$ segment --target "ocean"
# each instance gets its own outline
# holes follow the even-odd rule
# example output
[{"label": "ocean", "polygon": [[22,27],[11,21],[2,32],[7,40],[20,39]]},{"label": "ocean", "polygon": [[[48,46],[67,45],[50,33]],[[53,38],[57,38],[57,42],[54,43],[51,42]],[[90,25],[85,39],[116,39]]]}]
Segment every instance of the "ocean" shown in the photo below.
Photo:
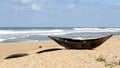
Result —
[{"label": "ocean", "polygon": [[43,41],[52,40],[48,38],[48,35],[53,36],[63,37],[70,38],[93,38],[100,37],[112,34],[115,36],[120,36],[120,28],[106,28],[108,27],[100,28],[90,28],[74,27],[0,27],[0,43],[7,43],[20,42],[24,42],[39,41]]}]

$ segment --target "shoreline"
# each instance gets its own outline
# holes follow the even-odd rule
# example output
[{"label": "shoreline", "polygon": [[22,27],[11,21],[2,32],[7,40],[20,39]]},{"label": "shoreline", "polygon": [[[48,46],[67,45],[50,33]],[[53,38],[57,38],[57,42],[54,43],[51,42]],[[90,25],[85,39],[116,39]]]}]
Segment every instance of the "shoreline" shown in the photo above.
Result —
[{"label": "shoreline", "polygon": [[29,43],[34,42],[32,43],[37,42],[35,43],[40,42],[49,42],[53,40],[46,40],[44,41],[29,41],[17,42],[12,42],[4,43],[0,43],[0,45],[3,44],[10,44],[21,43]]},{"label": "shoreline", "polygon": [[[54,40],[49,39],[51,40],[39,40],[41,41],[36,40],[32,41],[28,41],[16,42],[10,42],[4,43],[0,43],[0,45],[3,44],[12,44],[19,43],[23,43],[36,42],[49,42]],[[76,39],[93,39],[91,38],[81,38],[77,37],[79,38],[73,38]],[[120,37],[120,35],[116,36],[113,35],[112,37]],[[99,38],[101,37],[97,37],[95,38]],[[94,40],[94,37],[93,38]]]}]

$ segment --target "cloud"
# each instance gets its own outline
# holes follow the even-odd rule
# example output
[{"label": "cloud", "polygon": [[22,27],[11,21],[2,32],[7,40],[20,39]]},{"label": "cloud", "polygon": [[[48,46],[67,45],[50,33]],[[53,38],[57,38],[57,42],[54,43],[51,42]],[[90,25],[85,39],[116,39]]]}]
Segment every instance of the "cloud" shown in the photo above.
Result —
[{"label": "cloud", "polygon": [[24,4],[31,3],[33,1],[31,0],[15,0],[15,2],[24,3]]},{"label": "cloud", "polygon": [[24,10],[24,7],[22,7],[14,6],[14,10],[16,11],[20,11]]},{"label": "cloud", "polygon": [[35,3],[33,4],[32,5],[32,10],[35,11],[39,11],[40,9],[40,7]]},{"label": "cloud", "polygon": [[24,11],[32,11],[30,10],[35,11],[41,11],[45,8],[44,7],[43,5],[49,0],[14,0],[14,6],[13,7],[15,11],[21,11],[19,10]]},{"label": "cloud", "polygon": [[57,0],[13,0],[14,2],[14,9],[18,11],[19,10],[24,10],[22,11],[27,10],[25,11],[29,10],[28,11],[32,10],[33,11],[37,11],[50,10],[71,10],[75,8],[76,6],[73,2],[75,1],[73,0],[67,0],[63,1],[59,0],[55,1]]},{"label": "cloud", "polygon": [[118,2],[119,3],[114,3],[106,5],[104,5],[104,8],[106,6],[106,9],[109,9],[113,11],[120,11],[120,3]]},{"label": "cloud", "polygon": [[[66,22],[72,22],[77,24],[81,24],[79,25],[84,26],[80,23],[83,23],[85,25],[88,23],[92,22],[92,23],[88,25],[91,25],[98,26],[102,24],[100,23],[106,23],[108,24],[105,25],[109,26],[110,25],[109,23],[106,22],[113,22],[114,24],[112,25],[115,25],[115,22],[118,23],[119,23],[120,19],[119,20],[120,16],[120,8],[115,8],[120,6],[119,2],[117,3],[108,4],[108,3],[101,4],[100,2],[91,2],[87,0],[86,1],[84,0],[85,1],[77,0],[15,0],[17,1],[13,0],[7,0],[9,1],[3,0],[5,4],[0,8],[0,11],[7,11],[8,15],[11,17],[12,16],[15,16],[11,18],[14,18],[13,19],[14,20],[14,19],[18,22],[22,19],[25,24],[26,19],[24,18],[30,17],[29,23],[30,22],[43,22],[41,25],[45,24],[44,22],[49,23],[50,22],[55,22],[53,23],[59,22],[57,23],[64,22],[61,24],[64,24]],[[24,15],[17,13],[19,16],[13,14],[15,14],[15,13],[7,10],[14,10],[11,8],[13,8],[18,11],[16,12],[20,12]],[[46,21],[45,19],[44,21],[39,18],[43,18],[41,17],[46,17]],[[26,15],[24,14],[28,12],[32,14],[30,14],[28,14]],[[2,17],[2,14],[1,17],[2,18],[5,18],[4,20],[5,21],[6,17]],[[16,18],[18,17],[20,16],[21,17],[20,18]],[[36,13],[37,10],[38,13]],[[33,15],[34,13],[36,14],[34,15]],[[11,16],[10,16],[9,14],[11,14]],[[12,21],[11,19],[10,17],[11,22]],[[43,11],[45,12],[40,12]],[[99,24],[94,24],[97,23]],[[14,23],[15,21],[13,21]],[[26,26],[28,26],[27,24]],[[32,11],[34,12],[31,12]]]},{"label": "cloud", "polygon": [[115,3],[110,6],[117,8],[120,8],[120,3]]},{"label": "cloud", "polygon": [[92,3],[94,2],[91,3],[90,1],[86,0],[12,0],[13,3],[10,4],[14,7],[11,7],[15,9],[14,10],[20,11],[18,10],[25,11],[23,10],[28,11],[32,11],[30,10],[35,11],[44,11],[42,10],[47,11],[51,10],[54,11],[58,11],[69,10],[73,10],[78,11],[80,8],[81,12],[82,10],[87,12],[92,11],[90,12],[94,11],[95,11],[95,12],[100,10],[103,9],[102,13],[104,10],[104,9],[108,9],[112,7],[113,10],[113,8],[118,9],[120,7],[120,3],[118,3],[113,6],[112,5],[110,6],[107,5],[106,7],[106,4],[103,5],[99,3]]},{"label": "cloud", "polygon": [[75,8],[77,6],[74,4],[71,4],[67,5],[66,9],[69,10],[71,10]]}]

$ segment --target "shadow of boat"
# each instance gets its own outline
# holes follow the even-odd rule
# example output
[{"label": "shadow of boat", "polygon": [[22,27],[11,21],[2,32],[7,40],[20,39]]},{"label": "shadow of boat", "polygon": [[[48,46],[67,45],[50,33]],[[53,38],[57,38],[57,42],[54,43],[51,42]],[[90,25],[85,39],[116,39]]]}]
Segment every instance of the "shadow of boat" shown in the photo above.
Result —
[{"label": "shadow of boat", "polygon": [[59,44],[67,49],[93,49],[99,46],[111,37],[114,36],[112,34],[104,37],[93,39],[91,39],[80,40],[76,39],[66,38],[51,36],[47,36]]},{"label": "shadow of boat", "polygon": [[30,54],[23,53],[19,53],[17,54],[13,54],[6,57],[3,59],[7,59],[16,58],[23,57],[28,55]]},{"label": "shadow of boat", "polygon": [[49,52],[53,51],[64,50],[61,48],[53,48],[51,49],[47,49],[40,51],[37,52],[37,54],[44,53],[45,52]]}]

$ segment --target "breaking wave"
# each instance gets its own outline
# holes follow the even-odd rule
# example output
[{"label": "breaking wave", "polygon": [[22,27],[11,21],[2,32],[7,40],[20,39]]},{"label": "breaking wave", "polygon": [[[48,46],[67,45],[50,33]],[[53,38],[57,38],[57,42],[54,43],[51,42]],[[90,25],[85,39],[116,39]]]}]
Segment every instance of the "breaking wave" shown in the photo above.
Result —
[{"label": "breaking wave", "polygon": [[50,29],[46,28],[48,29],[18,29],[20,30],[12,29],[0,29],[0,43],[3,42],[16,42],[27,41],[31,41],[38,40],[36,41],[44,40],[48,40],[50,39],[46,36],[50,35],[54,35],[66,37],[72,37],[78,39],[86,37],[103,35],[104,33],[107,34],[111,34],[109,33],[114,34],[115,34],[120,36],[120,28],[56,28]]},{"label": "breaking wave", "polygon": [[13,30],[0,30],[0,34],[43,34],[54,33],[58,33],[63,32],[63,30],[59,30],[55,29],[57,30],[22,30],[24,31],[20,30],[21,31]]},{"label": "breaking wave", "polygon": [[0,39],[0,42],[2,42],[7,39]]},{"label": "breaking wave", "polygon": [[63,35],[72,33],[76,33],[89,32],[120,32],[120,28],[75,28],[71,29],[67,30],[69,29],[60,29],[46,30],[0,30],[0,35],[11,34],[23,34],[36,35]]},{"label": "breaking wave", "polygon": [[84,32],[120,32],[120,28],[74,28],[75,31]]}]

